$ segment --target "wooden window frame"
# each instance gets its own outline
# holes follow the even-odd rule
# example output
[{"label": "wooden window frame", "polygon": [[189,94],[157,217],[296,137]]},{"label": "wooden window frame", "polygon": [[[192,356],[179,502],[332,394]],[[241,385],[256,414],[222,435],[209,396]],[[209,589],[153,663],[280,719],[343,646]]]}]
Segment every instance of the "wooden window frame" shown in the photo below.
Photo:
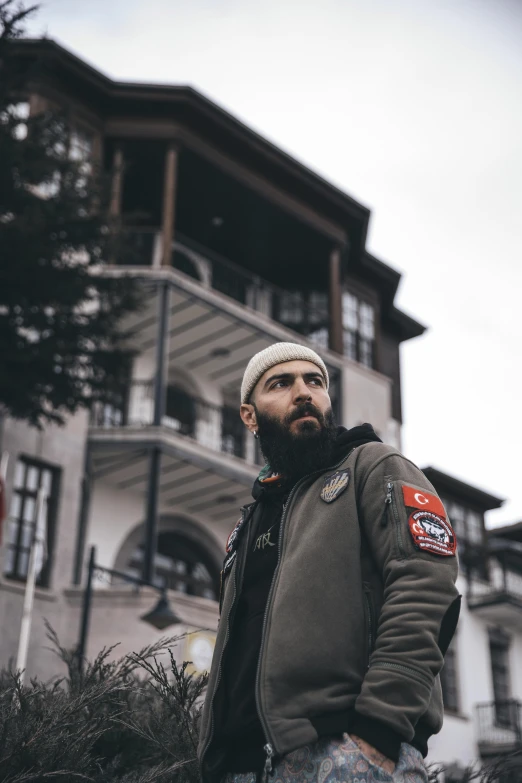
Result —
[{"label": "wooden window frame", "polygon": [[[21,553],[28,548],[22,545],[24,508],[28,499],[32,500],[36,509],[37,490],[41,487],[43,472],[48,470],[51,474],[51,491],[47,501],[47,556],[46,561],[36,581],[36,586],[46,588],[50,587],[50,580],[53,562],[54,545],[61,475],[61,469],[53,464],[21,454],[16,458],[15,475],[19,464],[24,465],[24,472],[23,485],[17,487],[13,482],[12,490],[11,505],[16,494],[21,497],[20,508],[16,518],[17,524],[16,544],[4,543],[5,550],[14,549],[15,555],[12,570],[7,573],[5,569],[5,558],[2,567],[2,575],[7,580],[25,583],[27,577],[18,572]],[[27,476],[29,468],[35,468],[38,472],[38,481],[35,490],[27,489]],[[13,521],[11,510],[7,519],[7,524]]]}]

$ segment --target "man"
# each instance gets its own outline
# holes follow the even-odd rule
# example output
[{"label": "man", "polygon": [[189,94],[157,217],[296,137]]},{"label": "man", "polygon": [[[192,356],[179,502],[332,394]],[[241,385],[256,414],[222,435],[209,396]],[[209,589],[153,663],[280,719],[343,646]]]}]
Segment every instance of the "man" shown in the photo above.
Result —
[{"label": "man", "polygon": [[443,709],[438,674],[458,620],[460,599],[454,583],[457,575],[456,541],[443,505],[423,473],[395,449],[382,443],[368,423],[349,430],[334,425],[328,389],[329,379],[324,361],[311,349],[290,343],[278,343],[253,356],[245,371],[241,393],[241,419],[258,440],[267,463],[253,487],[254,504],[246,507],[229,537],[221,576],[220,621],[201,726],[199,755],[204,782],[249,783],[262,779],[298,783],[403,779],[428,781],[423,764],[429,736],[441,729]]}]

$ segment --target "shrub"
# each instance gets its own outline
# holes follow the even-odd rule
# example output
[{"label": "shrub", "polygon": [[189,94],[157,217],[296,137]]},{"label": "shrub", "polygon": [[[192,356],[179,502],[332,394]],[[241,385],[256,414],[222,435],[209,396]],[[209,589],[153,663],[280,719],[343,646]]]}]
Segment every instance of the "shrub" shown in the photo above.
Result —
[{"label": "shrub", "polygon": [[4,783],[46,783],[50,781],[92,781],[96,783],[196,783],[199,779],[196,751],[202,696],[207,683],[207,675],[197,676],[187,673],[188,662],[177,665],[171,647],[180,637],[162,639],[140,651],[113,661],[108,660],[114,647],[103,649],[92,663],[87,664],[84,673],[79,672],[75,655],[61,646],[53,630],[48,626],[48,634],[59,657],[67,667],[67,676],[46,682],[32,679],[28,685],[22,685],[18,673],[6,670],[0,672],[0,780]]}]

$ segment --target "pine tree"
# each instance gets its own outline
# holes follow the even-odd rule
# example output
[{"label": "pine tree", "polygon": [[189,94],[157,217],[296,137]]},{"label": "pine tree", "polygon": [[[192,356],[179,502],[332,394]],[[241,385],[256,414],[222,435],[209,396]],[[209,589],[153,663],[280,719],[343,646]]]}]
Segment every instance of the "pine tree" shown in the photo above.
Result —
[{"label": "pine tree", "polygon": [[109,189],[107,176],[79,154],[73,126],[65,113],[50,111],[29,118],[22,110],[27,81],[36,75],[25,71],[14,51],[13,42],[23,36],[28,17],[37,9],[11,0],[0,0],[0,407],[4,413],[39,427],[49,422],[64,423],[66,415],[91,406],[97,401],[116,402],[127,377],[129,355],[120,319],[140,305],[137,289],[130,279],[104,277],[102,263],[126,252],[108,218]]}]

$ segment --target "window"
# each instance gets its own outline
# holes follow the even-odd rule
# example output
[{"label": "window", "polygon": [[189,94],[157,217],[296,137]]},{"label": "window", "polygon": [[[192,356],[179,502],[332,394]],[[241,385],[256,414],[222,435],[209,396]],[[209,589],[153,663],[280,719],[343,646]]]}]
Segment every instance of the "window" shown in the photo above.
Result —
[{"label": "window", "polygon": [[443,667],[440,674],[443,698],[444,708],[449,711],[458,712],[460,707],[458,679],[456,639],[454,637],[446,653]]},{"label": "window", "polygon": [[495,712],[497,724],[504,727],[510,727],[512,718],[510,706],[509,648],[510,644],[509,637],[500,630],[492,630],[490,632],[490,651],[493,691],[495,704]]},{"label": "window", "polygon": [[[217,600],[218,590],[218,576],[217,571],[207,554],[195,541],[175,533],[165,532],[159,534],[157,553],[155,557],[155,584],[187,594]],[[143,546],[139,546],[132,556],[127,573],[134,576],[140,576],[143,559]]]},{"label": "window", "polygon": [[472,547],[481,548],[483,544],[484,528],[482,515],[477,512],[467,508],[450,500],[443,500],[446,509],[451,523],[456,535],[459,548],[461,554]]},{"label": "window", "polygon": [[374,366],[375,360],[374,352],[375,340],[375,310],[373,306],[357,297],[352,293],[345,291],[342,296],[343,347],[344,355],[370,368]]},{"label": "window", "polygon": [[56,512],[58,481],[59,474],[56,469],[44,464],[30,459],[20,458],[16,464],[13,490],[7,525],[7,536],[4,560],[4,575],[9,578],[25,581],[28,569],[30,549],[34,529],[37,493],[40,488],[44,489],[47,495],[47,560],[37,580],[37,585],[48,587]]},{"label": "window", "polygon": [[285,325],[306,336],[319,347],[328,347],[328,326],[329,322],[328,299],[326,292],[318,291],[283,291],[277,295],[276,320]]}]

